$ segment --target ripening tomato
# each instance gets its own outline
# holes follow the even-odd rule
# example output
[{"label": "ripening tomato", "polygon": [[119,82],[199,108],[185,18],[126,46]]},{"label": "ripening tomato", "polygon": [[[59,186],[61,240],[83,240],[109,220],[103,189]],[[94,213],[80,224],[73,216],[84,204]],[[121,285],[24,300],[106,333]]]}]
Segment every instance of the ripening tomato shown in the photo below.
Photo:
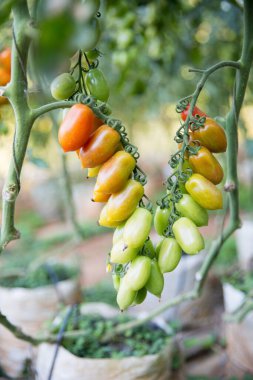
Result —
[{"label": "ripening tomato", "polygon": [[182,252],[182,251],[179,245],[175,239],[171,237],[170,237],[163,239],[158,255],[158,264],[160,269],[162,273],[165,273],[173,271],[177,266],[181,258]]},{"label": "ripening tomato", "polygon": [[[206,117],[207,115],[197,107],[195,106],[192,113],[194,117],[195,116],[197,115],[201,117],[205,116]],[[184,120],[185,121],[188,115],[189,107],[190,109],[190,104],[188,104],[185,109],[186,110],[182,111],[181,116],[182,120]]]},{"label": "ripening tomato", "polygon": [[204,208],[209,210],[213,210],[222,209],[223,205],[222,194],[221,190],[217,188],[214,184],[200,174],[193,174],[187,181],[185,185],[188,192],[196,202]]},{"label": "ripening tomato", "polygon": [[[88,178],[92,178],[97,176],[101,167],[101,165],[98,166],[93,168],[88,168],[87,177]],[[78,158],[79,156],[80,149],[78,152]]]},{"label": "ripening tomato", "polygon": [[145,256],[137,256],[131,263],[130,267],[127,272],[125,276],[125,280],[128,285],[132,290],[137,291],[144,287],[146,284],[149,278],[151,270],[151,259]]},{"label": "ripening tomato", "polygon": [[111,195],[107,203],[108,217],[109,220],[114,221],[121,222],[125,220],[133,213],[137,206],[144,193],[144,189],[142,185],[138,182],[134,180],[130,179],[127,183],[125,187],[119,192]]},{"label": "ripening tomato", "polygon": [[191,166],[194,173],[197,173],[202,175],[216,185],[220,183],[222,180],[224,175],[223,170],[219,162],[209,150],[205,147],[201,147],[196,155],[191,155],[189,158],[189,162]]},{"label": "ripening tomato", "polygon": [[214,119],[207,117],[203,127],[200,127],[199,129],[190,132],[190,136],[192,140],[197,140],[200,144],[202,146],[206,147],[210,151],[216,153],[218,153],[225,152],[227,147],[227,142],[226,135],[224,130]]},{"label": "ripening tomato", "polygon": [[11,76],[10,72],[8,71],[4,68],[0,67],[0,86],[4,86],[10,82]]},{"label": "ripening tomato", "polygon": [[79,157],[84,168],[92,168],[101,165],[111,157],[115,152],[117,148],[120,141],[120,134],[115,130],[107,125],[103,125],[97,129],[90,137],[86,144],[82,146],[79,153]]},{"label": "ripening tomato", "polygon": [[118,291],[120,286],[120,278],[117,274],[113,274],[112,277],[113,282],[113,286],[116,291]]},{"label": "ripening tomato", "polygon": [[119,225],[115,230],[113,236],[112,244],[115,245],[119,240],[123,240],[123,235],[125,223],[123,223]]},{"label": "ripening tomato", "polygon": [[6,48],[0,52],[0,67],[4,68],[6,71],[10,72],[11,70],[11,50],[10,48]]},{"label": "ripening tomato", "polygon": [[95,115],[94,116],[94,130],[98,129],[100,126],[104,124],[103,120],[99,118]]},{"label": "ripening tomato", "polygon": [[198,227],[205,226],[208,224],[208,214],[206,209],[202,207],[196,202],[194,200],[189,194],[183,194],[182,198],[176,203],[176,210],[180,212],[181,216],[184,216],[192,220]]},{"label": "ripening tomato", "polygon": [[92,201],[95,202],[107,202],[110,197],[110,194],[106,194],[101,192],[95,191],[93,192]]},{"label": "ripening tomato", "polygon": [[125,278],[126,276],[120,280],[120,284],[119,289],[117,295],[117,302],[120,309],[122,311],[126,309],[134,302],[137,292],[131,289],[128,284]]},{"label": "ripening tomato", "polygon": [[152,260],[151,263],[151,269],[149,278],[145,286],[148,291],[156,296],[160,298],[163,290],[164,284],[164,279],[163,275],[160,270],[159,266],[156,260]]},{"label": "ripening tomato", "polygon": [[135,306],[139,304],[143,303],[147,295],[147,290],[144,286],[142,289],[138,290],[135,298],[132,304],[132,306]]},{"label": "ripening tomato", "polygon": [[109,204],[106,204],[101,211],[98,223],[102,226],[112,228],[116,228],[121,223],[113,221],[109,220],[107,215],[108,209],[107,211],[108,205]]},{"label": "ripening tomato", "polygon": [[195,225],[193,221],[188,218],[184,217],[181,217],[174,223],[172,227],[176,240],[185,253],[192,255],[196,254],[200,251],[205,248],[204,240],[196,225]]},{"label": "ripening tomato", "polygon": [[86,87],[91,95],[95,98],[101,101],[106,102],[108,102],[107,101],[109,97],[109,88],[106,80],[101,70],[100,70],[96,68],[92,69],[86,74],[85,79],[85,83]]},{"label": "ripening tomato", "polygon": [[51,90],[52,97],[57,100],[64,100],[69,98],[74,92],[76,87],[76,83],[74,78],[73,77],[70,73],[63,73],[55,78],[51,84],[50,88]]},{"label": "ripening tomato", "polygon": [[124,228],[123,237],[124,242],[128,247],[138,248],[143,246],[145,242],[149,235],[152,225],[152,215],[150,211],[144,208],[138,207],[134,212],[129,218],[126,223]]},{"label": "ripening tomato", "polygon": [[69,111],[64,118],[62,123],[59,129],[58,135],[58,139],[61,146],[65,152],[71,151],[75,151],[79,149],[86,143],[90,136],[93,130],[94,115],[92,111],[88,106],[81,104],[76,104],[71,107]]},{"label": "ripening tomato", "polygon": [[137,256],[138,250],[139,249],[128,247],[127,248],[123,240],[119,240],[115,245],[114,244],[111,251],[110,260],[111,262],[117,264],[125,264],[133,260]]},{"label": "ripening tomato", "polygon": [[106,193],[111,193],[109,194],[115,193],[121,190],[125,185],[136,164],[136,162],[132,155],[124,151],[118,151],[107,161],[103,164],[99,172],[97,180],[95,187],[95,191],[100,191]]},{"label": "ripening tomato", "polygon": [[162,209],[158,206],[156,209],[154,217],[154,226],[157,233],[162,236],[168,225],[169,215],[170,217],[171,210],[167,208]]}]

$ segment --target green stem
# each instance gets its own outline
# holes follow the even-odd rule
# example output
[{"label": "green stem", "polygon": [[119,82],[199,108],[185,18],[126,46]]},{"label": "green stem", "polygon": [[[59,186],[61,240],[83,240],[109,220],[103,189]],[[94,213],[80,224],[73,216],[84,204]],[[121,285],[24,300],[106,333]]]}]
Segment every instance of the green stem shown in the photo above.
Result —
[{"label": "green stem", "polygon": [[15,116],[15,131],[13,139],[13,150],[8,172],[3,191],[3,205],[0,247],[0,252],[4,249],[8,242],[19,237],[19,233],[15,228],[14,224],[15,202],[20,190],[20,175],[27,147],[31,129],[33,124],[27,100],[27,86],[26,71],[27,57],[30,39],[25,35],[24,31],[30,20],[26,1],[20,0],[13,8],[13,15],[14,19],[13,26],[12,64],[12,72],[11,81],[8,87],[7,95],[13,108]]}]

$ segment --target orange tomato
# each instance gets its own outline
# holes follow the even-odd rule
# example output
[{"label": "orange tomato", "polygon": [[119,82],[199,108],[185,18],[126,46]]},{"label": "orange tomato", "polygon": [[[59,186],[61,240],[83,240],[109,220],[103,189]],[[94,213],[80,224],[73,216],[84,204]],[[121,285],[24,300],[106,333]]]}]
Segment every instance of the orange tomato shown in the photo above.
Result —
[{"label": "orange tomato", "polygon": [[124,188],[120,191],[118,193],[112,194],[108,201],[107,206],[107,216],[109,221],[116,222],[121,222],[125,220],[133,213],[137,206],[144,193],[144,189],[142,185],[138,182],[129,178]]},{"label": "orange tomato", "polygon": [[[192,113],[193,116],[199,115],[200,117],[207,116],[206,114],[197,107],[195,106]],[[189,107],[190,109],[190,104],[188,104],[185,109],[185,110],[182,111],[181,116],[182,120],[184,120],[185,121],[188,115]]]},{"label": "orange tomato", "polygon": [[110,197],[111,194],[106,194],[98,191],[94,191],[93,193],[92,200],[94,202],[107,202]]},{"label": "orange tomato", "polygon": [[193,171],[194,172],[202,175],[213,183],[215,184],[219,184],[222,180],[224,175],[223,170],[219,162],[209,150],[205,147],[201,147],[196,155],[191,155],[189,158],[189,162]]},{"label": "orange tomato", "polygon": [[5,48],[4,50],[0,52],[0,66],[4,68],[6,71],[10,72],[11,70],[11,49],[9,48]]},{"label": "orange tomato", "polygon": [[103,164],[98,174],[97,181],[95,187],[95,191],[100,191],[106,193],[111,193],[109,194],[115,193],[121,190],[125,185],[136,164],[135,159],[128,153],[124,151],[118,151],[107,161]]},{"label": "orange tomato", "polygon": [[104,122],[99,118],[95,115],[94,116],[94,130],[95,130],[100,127],[100,126],[104,124]]},{"label": "orange tomato", "polygon": [[227,142],[226,135],[224,130],[216,121],[211,118],[207,117],[204,126],[194,131],[190,131],[190,136],[192,140],[196,140],[199,141],[200,145],[204,146],[212,152],[216,153],[225,152],[227,147]]},{"label": "orange tomato", "polygon": [[94,124],[93,126],[94,119],[94,115],[92,110],[88,106],[81,104],[76,104],[72,106],[66,115],[59,129],[58,135],[58,139],[60,144],[62,148],[65,152],[71,151],[75,151],[79,149],[86,143],[94,129]]},{"label": "orange tomato", "polygon": [[11,76],[10,72],[5,69],[6,68],[0,67],[0,86],[4,86],[8,83],[10,82]]},{"label": "orange tomato", "polygon": [[84,168],[93,168],[104,163],[106,161],[114,154],[117,148],[120,141],[120,134],[115,130],[107,125],[103,125],[97,129],[91,136],[87,143],[80,149],[79,157]]},{"label": "orange tomato", "polygon": [[200,174],[194,174],[186,181],[185,185],[186,189],[195,201],[204,208],[210,210],[214,210],[223,208],[222,192],[211,182]]}]

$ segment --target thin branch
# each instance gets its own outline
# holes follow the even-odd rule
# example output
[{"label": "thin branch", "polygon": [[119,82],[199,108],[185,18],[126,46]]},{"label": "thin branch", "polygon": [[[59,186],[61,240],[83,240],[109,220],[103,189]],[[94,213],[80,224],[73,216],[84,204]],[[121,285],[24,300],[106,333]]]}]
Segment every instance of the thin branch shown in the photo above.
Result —
[{"label": "thin branch", "polygon": [[54,102],[46,104],[38,108],[32,110],[32,116],[33,120],[35,120],[42,115],[51,111],[60,109],[69,108],[76,104],[76,102],[74,101],[57,101],[59,102]]}]

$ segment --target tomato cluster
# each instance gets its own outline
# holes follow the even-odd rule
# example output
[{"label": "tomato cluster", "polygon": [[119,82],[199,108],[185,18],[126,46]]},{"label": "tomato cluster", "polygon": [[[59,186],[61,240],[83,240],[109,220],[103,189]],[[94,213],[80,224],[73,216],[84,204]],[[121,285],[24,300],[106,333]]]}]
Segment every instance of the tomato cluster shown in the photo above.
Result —
[{"label": "tomato cluster", "polygon": [[[9,82],[11,78],[11,50],[10,48],[6,48],[0,52],[0,86],[4,86],[9,83]],[[1,96],[0,99],[0,105],[3,104],[7,103],[7,99],[5,97]]]},{"label": "tomato cluster", "polygon": [[[172,174],[171,179],[177,172],[177,177],[171,180],[167,196],[170,200],[166,207],[157,207],[154,218],[154,225],[158,234],[165,237],[158,244],[156,249],[158,257],[158,264],[162,273],[173,271],[177,266],[181,258],[182,252],[192,255],[196,254],[204,248],[204,239],[197,227],[208,225],[208,214],[207,210],[216,210],[222,208],[222,192],[216,185],[222,181],[224,173],[220,163],[212,153],[218,153],[225,152],[227,145],[226,134],[221,126],[199,109],[195,107],[192,113],[192,118],[198,125],[198,121],[201,117],[203,123],[196,128],[193,122],[189,121],[188,139],[188,143],[183,153],[183,162],[181,161],[181,171],[178,175],[178,171],[179,163],[176,168],[176,172]],[[183,111],[181,115],[182,119],[186,121],[189,109],[189,104]],[[179,149],[182,149],[182,141],[179,145]],[[180,150],[177,157],[180,157]]]}]

